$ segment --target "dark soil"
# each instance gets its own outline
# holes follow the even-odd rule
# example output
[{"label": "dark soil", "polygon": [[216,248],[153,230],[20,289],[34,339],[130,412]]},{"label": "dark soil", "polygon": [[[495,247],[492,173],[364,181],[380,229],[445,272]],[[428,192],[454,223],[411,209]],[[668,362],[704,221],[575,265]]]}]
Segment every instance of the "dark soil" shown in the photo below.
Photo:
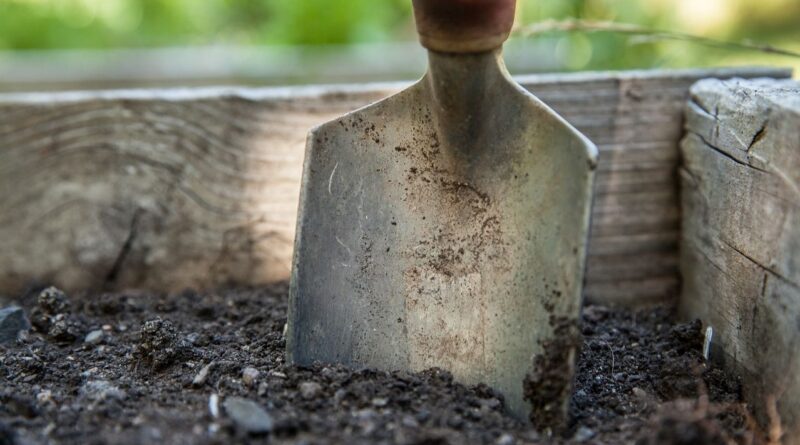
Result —
[{"label": "dark soil", "polygon": [[[230,290],[200,295],[190,291],[172,295],[154,295],[132,292],[68,297],[54,290],[31,292],[15,301],[30,313],[33,330],[17,342],[0,345],[0,444],[55,443],[343,443],[459,444],[464,443],[518,444],[523,443],[617,443],[650,445],[759,443],[741,402],[738,384],[705,364],[700,353],[702,335],[699,323],[675,324],[666,308],[631,312],[591,306],[584,309],[583,337],[569,419],[562,435],[549,436],[504,414],[502,397],[486,386],[466,387],[455,383],[449,373],[434,369],[419,373],[350,370],[337,366],[292,367],[284,365],[284,326],[286,319],[286,285],[254,290]],[[237,422],[229,416],[234,409],[247,411],[255,405],[236,396],[255,402],[267,413]],[[0,308],[12,302],[0,300]]]},{"label": "dark soil", "polygon": [[554,339],[543,344],[543,353],[534,358],[532,371],[527,375],[523,383],[525,399],[531,404],[531,411],[529,417],[531,424],[536,430],[550,433],[554,432],[562,435],[569,429],[571,416],[565,416],[567,411],[562,403],[552,401],[568,400],[573,386],[574,355],[581,345],[581,338],[577,321],[573,319],[561,319],[557,317],[551,316],[550,323],[554,330]]}]

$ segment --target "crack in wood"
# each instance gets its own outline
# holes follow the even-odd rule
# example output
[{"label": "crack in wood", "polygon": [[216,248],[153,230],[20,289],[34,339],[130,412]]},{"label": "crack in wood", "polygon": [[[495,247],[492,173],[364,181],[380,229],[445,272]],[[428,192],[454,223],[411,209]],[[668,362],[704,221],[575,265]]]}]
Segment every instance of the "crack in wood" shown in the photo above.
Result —
[{"label": "crack in wood", "polygon": [[755,134],[752,139],[747,148],[748,154],[755,144],[762,140],[766,134],[768,121],[766,119],[760,128]]},{"label": "crack in wood", "polygon": [[705,114],[715,120],[718,120],[718,116],[716,114],[712,114],[701,102],[696,95],[692,94],[689,99],[689,105],[698,108],[700,112]]},{"label": "crack in wood", "polygon": [[697,188],[701,182],[701,178],[687,166],[683,165],[678,168],[679,174],[683,175],[687,180],[691,182],[694,188]]},{"label": "crack in wood", "polygon": [[688,133],[694,135],[701,140],[703,144],[710,148],[717,153],[730,160],[740,165],[765,173],[770,173],[769,171],[752,165],[746,162],[742,161],[738,159],[721,149],[717,147],[712,144],[700,134],[692,130],[688,130]]},{"label": "crack in wood", "polygon": [[764,265],[754,258],[735,246],[731,243],[722,237],[717,238],[724,244],[741,255],[755,265],[760,268],[776,277],[790,286],[800,290],[800,284],[794,282],[794,281],[778,272],[772,268]]},{"label": "crack in wood", "polygon": [[131,220],[129,228],[128,234],[121,248],[105,278],[104,283],[104,288],[111,288],[116,283],[124,263],[131,251],[135,240],[138,234],[138,227],[140,216],[143,212],[143,209],[137,208]]},{"label": "crack in wood", "polygon": [[777,167],[767,159],[762,157],[755,153],[752,153],[752,158],[760,162],[769,168],[769,170],[764,170],[774,174],[787,186],[797,199],[797,201],[786,200],[794,205],[797,206],[800,202],[800,185],[788,174],[782,169]]},{"label": "crack in wood", "polygon": [[726,269],[716,263],[711,257],[705,250],[701,244],[696,242],[697,241],[690,240],[696,247],[695,251],[704,257],[709,264],[716,269],[721,273],[730,279],[734,278]]}]

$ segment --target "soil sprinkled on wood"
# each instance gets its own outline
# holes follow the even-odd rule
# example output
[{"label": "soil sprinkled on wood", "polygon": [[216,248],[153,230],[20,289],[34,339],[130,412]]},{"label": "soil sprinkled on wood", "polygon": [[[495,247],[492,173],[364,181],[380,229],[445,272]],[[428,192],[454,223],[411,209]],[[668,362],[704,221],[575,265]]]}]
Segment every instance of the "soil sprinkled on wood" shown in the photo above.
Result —
[{"label": "soil sprinkled on wood", "polygon": [[[554,419],[562,425],[556,432],[536,431],[537,412],[532,423],[521,422],[505,414],[502,396],[484,385],[466,387],[455,382],[450,374],[437,368],[418,373],[376,371],[321,364],[304,368],[285,365],[286,285],[255,289],[235,289],[201,294],[190,291],[168,295],[133,292],[68,296],[54,288],[32,291],[13,300],[0,300],[0,309],[16,303],[30,314],[32,329],[15,340],[0,344],[0,444],[189,443],[362,444],[630,444],[653,445],[758,443],[759,439],[741,402],[738,383],[705,364],[701,353],[702,335],[699,323],[675,324],[668,309],[660,308],[631,312],[589,305],[585,309],[569,419]],[[561,381],[551,388],[535,375],[526,381],[532,398],[537,391],[563,391],[571,386]]]}]

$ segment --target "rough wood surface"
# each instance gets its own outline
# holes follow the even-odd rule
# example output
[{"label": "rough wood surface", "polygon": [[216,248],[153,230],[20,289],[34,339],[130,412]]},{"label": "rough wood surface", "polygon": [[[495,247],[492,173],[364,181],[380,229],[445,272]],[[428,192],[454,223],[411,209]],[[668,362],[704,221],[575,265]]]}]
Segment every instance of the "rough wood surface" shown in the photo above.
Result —
[{"label": "rough wood surface", "polygon": [[[405,84],[265,89],[218,89],[0,95],[0,249],[0,292],[14,293],[35,282],[53,282],[67,289],[140,287],[167,291],[190,287],[210,287],[228,283],[257,284],[288,278],[304,142],[308,128],[395,92]],[[624,303],[651,302],[677,294],[677,249],[679,216],[676,175],[683,108],[691,84],[703,77],[788,77],[789,70],[739,68],[715,71],[667,71],[525,76],[517,79],[590,137],[601,150],[586,291],[591,300]]]},{"label": "rough wood surface", "polygon": [[713,329],[712,358],[743,373],[746,397],[755,409],[759,419],[776,437],[782,433],[785,444],[800,444],[800,83],[786,80],[725,81],[705,80],[693,87],[687,113],[687,135],[682,144],[683,164],[681,170],[684,215],[681,248],[681,270],[684,281],[681,308],[687,316],[700,318]]}]

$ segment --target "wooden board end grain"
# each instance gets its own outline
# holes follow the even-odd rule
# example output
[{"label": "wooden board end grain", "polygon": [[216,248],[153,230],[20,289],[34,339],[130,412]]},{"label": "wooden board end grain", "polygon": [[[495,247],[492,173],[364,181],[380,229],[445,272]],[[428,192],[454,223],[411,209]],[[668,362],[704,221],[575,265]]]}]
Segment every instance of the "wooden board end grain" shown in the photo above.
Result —
[{"label": "wooden board end grain", "polygon": [[743,375],[745,397],[754,408],[758,419],[777,438],[782,435],[785,444],[800,444],[800,84],[791,80],[704,80],[693,86],[687,112],[687,134],[682,144],[683,163],[681,169],[683,220],[681,243],[681,269],[683,280],[681,311],[686,317],[699,318],[713,329],[712,363],[722,364]]}]

